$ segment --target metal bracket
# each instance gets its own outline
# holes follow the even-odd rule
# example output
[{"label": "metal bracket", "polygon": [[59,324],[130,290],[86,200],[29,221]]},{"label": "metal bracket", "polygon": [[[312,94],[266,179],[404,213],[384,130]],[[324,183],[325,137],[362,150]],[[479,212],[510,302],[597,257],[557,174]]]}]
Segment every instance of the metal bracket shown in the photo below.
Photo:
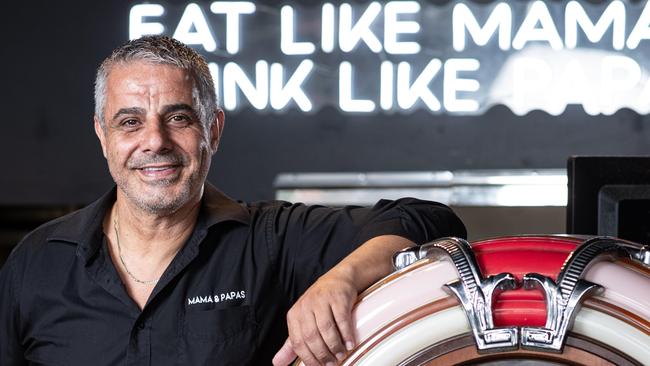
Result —
[{"label": "metal bracket", "polygon": [[479,352],[490,352],[516,349],[518,345],[518,327],[495,328],[492,313],[493,301],[497,294],[505,290],[517,288],[515,277],[508,273],[503,273],[484,279],[468,242],[462,239],[454,238],[444,238],[416,248],[410,248],[395,255],[393,262],[396,269],[401,269],[421,258],[434,256],[442,258],[447,257],[455,265],[460,279],[445,285],[446,289],[457,297],[464,310],[473,333],[476,344]]},{"label": "metal bracket", "polygon": [[613,258],[627,257],[645,264],[650,257],[646,246],[613,238],[605,237],[599,237],[585,241],[569,257],[563,266],[557,278],[557,285],[551,278],[535,273],[529,273],[523,277],[523,287],[527,289],[539,288],[543,290],[547,307],[547,319],[544,327],[521,327],[521,347],[540,351],[561,352],[563,347],[567,332],[571,327],[582,302],[585,298],[602,290],[601,286],[582,279],[584,275],[590,266],[608,257]]}]

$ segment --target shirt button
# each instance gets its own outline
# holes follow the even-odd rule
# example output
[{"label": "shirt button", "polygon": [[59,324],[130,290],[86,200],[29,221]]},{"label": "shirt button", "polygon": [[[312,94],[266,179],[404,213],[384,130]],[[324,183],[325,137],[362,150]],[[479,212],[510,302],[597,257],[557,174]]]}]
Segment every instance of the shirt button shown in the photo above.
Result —
[{"label": "shirt button", "polygon": [[138,322],[137,324],[137,327],[139,330],[143,330],[145,327],[145,323],[141,321],[142,322]]}]

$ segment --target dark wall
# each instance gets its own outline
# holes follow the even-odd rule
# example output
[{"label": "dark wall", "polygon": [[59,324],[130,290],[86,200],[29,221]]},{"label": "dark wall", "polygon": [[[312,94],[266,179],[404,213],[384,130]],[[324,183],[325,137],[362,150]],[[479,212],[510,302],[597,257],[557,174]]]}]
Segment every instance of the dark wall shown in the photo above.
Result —
[{"label": "dark wall", "polygon": [[[210,179],[231,196],[249,200],[272,198],[272,180],[279,172],[348,171],[382,171],[503,168],[563,168],[570,154],[646,154],[650,152],[648,118],[625,109],[610,116],[587,116],[580,107],[570,108],[562,115],[554,116],[537,111],[518,117],[504,107],[496,106],[479,116],[435,115],[423,110],[410,113],[359,115],[342,114],[332,106],[309,115],[292,110],[284,114],[255,112],[245,109],[227,114],[225,135],[210,172]],[[42,205],[81,204],[91,201],[112,184],[92,128],[93,103],[92,92],[95,68],[111,50],[128,39],[128,14],[131,3],[126,1],[105,1],[25,2],[13,1],[3,4],[2,34],[4,38],[1,62],[3,73],[0,101],[4,115],[0,137],[0,152],[3,158],[3,171],[0,175],[0,205]],[[278,6],[278,2],[267,1],[270,7]]]}]

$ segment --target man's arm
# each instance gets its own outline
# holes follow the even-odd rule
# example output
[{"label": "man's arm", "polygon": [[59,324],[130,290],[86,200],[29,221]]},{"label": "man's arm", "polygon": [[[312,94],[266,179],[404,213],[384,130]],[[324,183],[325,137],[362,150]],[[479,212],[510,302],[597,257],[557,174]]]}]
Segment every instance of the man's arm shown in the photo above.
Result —
[{"label": "man's arm", "polygon": [[273,360],[273,365],[288,365],[298,354],[306,365],[334,364],[342,359],[347,351],[351,350],[355,345],[354,333],[351,312],[359,293],[373,283],[390,273],[392,269],[391,258],[396,251],[415,244],[409,240],[396,235],[382,235],[369,240],[362,245],[314,283],[299,299],[287,314],[289,338]]},{"label": "man's arm", "polygon": [[394,200],[381,200],[373,207],[346,207],[339,209],[283,203],[267,219],[267,228],[274,234],[268,237],[272,260],[276,263],[279,282],[288,297],[294,304],[287,314],[289,339],[274,358],[275,365],[287,365],[297,355],[310,366],[332,364],[346,351],[345,342],[354,342],[351,319],[351,311],[359,292],[391,271],[391,257],[394,252],[415,243],[421,244],[445,236],[466,237],[466,231],[463,224],[450,208],[439,203],[409,198]]}]

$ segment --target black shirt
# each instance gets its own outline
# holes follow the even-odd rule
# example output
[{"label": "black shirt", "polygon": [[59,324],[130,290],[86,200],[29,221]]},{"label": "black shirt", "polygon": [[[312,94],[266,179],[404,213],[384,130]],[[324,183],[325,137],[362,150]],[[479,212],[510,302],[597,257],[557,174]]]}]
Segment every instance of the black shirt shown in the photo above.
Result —
[{"label": "black shirt", "polygon": [[465,228],[456,216],[444,205],[412,199],[392,201],[382,200],[372,208],[348,207],[338,209],[281,202],[242,203],[231,200],[207,183],[201,210],[193,233],[163,274],[142,311],[128,295],[110,258],[102,228],[103,218],[115,200],[115,188],[88,207],[46,224],[28,235],[13,252],[0,273],[0,364],[7,365],[267,365],[287,336],[286,313],[292,304],[316,279],[367,239],[384,234],[396,234],[420,244],[442,236],[465,236]]}]

